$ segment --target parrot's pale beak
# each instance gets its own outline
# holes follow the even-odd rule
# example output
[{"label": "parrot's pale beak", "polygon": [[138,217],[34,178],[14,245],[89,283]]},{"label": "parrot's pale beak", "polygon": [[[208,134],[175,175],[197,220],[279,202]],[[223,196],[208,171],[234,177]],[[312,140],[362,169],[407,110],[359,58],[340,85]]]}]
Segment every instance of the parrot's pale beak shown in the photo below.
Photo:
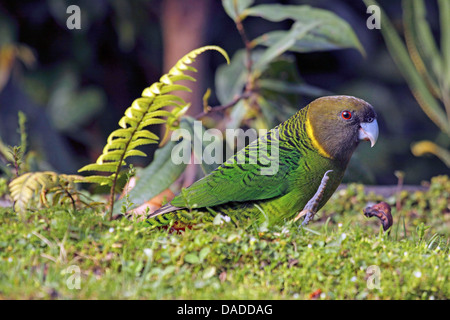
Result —
[{"label": "parrot's pale beak", "polygon": [[371,147],[373,147],[378,139],[379,131],[377,120],[376,119],[371,122],[367,122],[361,123],[359,130],[359,139],[362,140],[370,141],[371,143]]}]

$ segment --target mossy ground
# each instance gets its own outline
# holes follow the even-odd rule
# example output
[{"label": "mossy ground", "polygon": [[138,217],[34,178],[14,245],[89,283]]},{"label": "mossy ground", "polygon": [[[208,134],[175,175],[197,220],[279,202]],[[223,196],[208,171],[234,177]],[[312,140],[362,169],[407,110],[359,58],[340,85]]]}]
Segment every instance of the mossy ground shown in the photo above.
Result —
[{"label": "mossy ground", "polygon": [[[237,226],[229,222],[200,224],[177,234],[164,229],[151,229],[145,224],[124,219],[111,221],[104,219],[101,213],[91,209],[74,210],[69,207],[58,207],[29,211],[21,217],[8,207],[0,209],[0,298],[15,299],[293,299],[450,299],[449,241],[450,237],[450,214],[449,209],[450,181],[447,176],[433,178],[428,192],[400,193],[400,201],[395,197],[384,199],[372,194],[365,195],[361,185],[351,185],[346,189],[337,192],[307,229],[299,230],[296,224],[269,227],[244,224]],[[369,203],[383,200],[393,205],[394,224],[389,234],[382,231],[376,218],[366,219],[361,212]],[[395,210],[397,201],[400,209]]]}]

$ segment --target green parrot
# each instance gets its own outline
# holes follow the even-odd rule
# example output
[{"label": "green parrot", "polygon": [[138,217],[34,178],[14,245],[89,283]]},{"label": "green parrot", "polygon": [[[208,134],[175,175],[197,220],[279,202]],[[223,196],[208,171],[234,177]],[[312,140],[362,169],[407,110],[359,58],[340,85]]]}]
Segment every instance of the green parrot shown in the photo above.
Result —
[{"label": "green parrot", "polygon": [[192,218],[191,213],[193,209],[209,214],[212,218],[218,213],[228,216],[234,221],[242,219],[251,219],[266,220],[270,223],[281,223],[307,214],[303,223],[308,223],[317,211],[321,209],[340,184],[352,154],[361,140],[370,141],[372,148],[378,137],[377,116],[372,106],[364,100],[350,96],[329,96],[316,99],[294,115],[242,149],[212,172],[185,189],[169,203],[148,215],[147,222],[152,225],[164,225],[175,219],[187,224]]}]

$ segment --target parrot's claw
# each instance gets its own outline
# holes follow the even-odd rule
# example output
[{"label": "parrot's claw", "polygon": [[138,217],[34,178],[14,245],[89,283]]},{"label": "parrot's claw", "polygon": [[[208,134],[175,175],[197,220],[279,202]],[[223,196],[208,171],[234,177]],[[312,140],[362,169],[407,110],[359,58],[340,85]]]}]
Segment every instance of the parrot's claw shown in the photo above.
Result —
[{"label": "parrot's claw", "polygon": [[314,216],[316,212],[307,210],[306,216],[305,217],[301,225],[304,226],[306,226],[312,219],[313,221]]},{"label": "parrot's claw", "polygon": [[311,210],[306,208],[306,206],[305,205],[305,209],[300,212],[294,219],[293,221],[295,222],[302,217],[305,216],[304,220],[301,225],[302,226],[307,225],[313,218],[315,214],[316,213]]},{"label": "parrot's claw", "polygon": [[319,204],[323,196],[328,180],[329,180],[328,173],[332,172],[334,170],[329,170],[325,172],[325,173],[318,188],[316,193],[315,194],[308,202],[305,206],[303,210],[299,212],[299,214],[294,218],[294,222],[295,222],[302,217],[305,216],[304,220],[301,225],[302,226],[306,226],[312,219],[313,221],[314,216],[318,209]]}]

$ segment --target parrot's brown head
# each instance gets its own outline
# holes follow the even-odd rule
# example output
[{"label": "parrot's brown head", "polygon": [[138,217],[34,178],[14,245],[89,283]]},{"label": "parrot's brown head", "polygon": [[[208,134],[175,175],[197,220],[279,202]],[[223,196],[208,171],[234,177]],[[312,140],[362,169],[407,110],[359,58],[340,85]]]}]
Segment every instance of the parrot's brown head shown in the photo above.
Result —
[{"label": "parrot's brown head", "polygon": [[365,140],[370,141],[372,147],[376,143],[378,136],[378,132],[377,116],[372,106],[364,100],[350,96],[329,96],[315,99],[308,107],[306,124],[305,125],[308,135],[311,139],[314,145],[321,155],[347,164],[353,152],[361,140]]}]

